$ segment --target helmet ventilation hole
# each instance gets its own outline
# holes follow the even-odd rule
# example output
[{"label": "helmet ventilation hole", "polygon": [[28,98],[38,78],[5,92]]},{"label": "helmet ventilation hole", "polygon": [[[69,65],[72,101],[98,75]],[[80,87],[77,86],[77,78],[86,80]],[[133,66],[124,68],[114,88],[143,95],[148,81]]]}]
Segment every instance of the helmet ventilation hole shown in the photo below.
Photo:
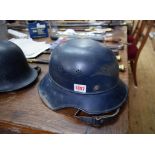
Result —
[{"label": "helmet ventilation hole", "polygon": [[76,72],[80,72],[79,68],[77,71],[76,69]]}]

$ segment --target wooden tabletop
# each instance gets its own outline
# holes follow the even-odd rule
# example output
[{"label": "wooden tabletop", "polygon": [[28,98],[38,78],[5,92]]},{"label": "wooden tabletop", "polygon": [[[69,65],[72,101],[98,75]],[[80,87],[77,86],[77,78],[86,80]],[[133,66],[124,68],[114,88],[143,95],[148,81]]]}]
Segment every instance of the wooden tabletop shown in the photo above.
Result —
[{"label": "wooden tabletop", "polygon": [[[31,66],[36,66],[36,65],[40,66],[42,70],[37,81],[30,86],[26,88],[14,92],[6,93],[0,93],[0,133],[128,133],[128,102],[124,104],[119,115],[116,120],[114,120],[105,124],[99,128],[93,127],[82,122],[73,117],[75,109],[66,109],[60,110],[56,112],[50,109],[42,102],[38,93],[38,85],[40,81],[48,71],[48,65],[42,64],[31,64]],[[127,49],[125,45],[124,49],[119,52],[122,58],[121,64],[124,64],[126,68],[126,71],[122,73],[120,71],[120,77],[128,86],[128,80],[127,57]],[[127,39],[127,31],[126,27],[122,27],[118,30],[118,34],[122,39],[125,43]],[[42,54],[39,58],[44,58],[48,59],[50,55],[46,54]]]}]

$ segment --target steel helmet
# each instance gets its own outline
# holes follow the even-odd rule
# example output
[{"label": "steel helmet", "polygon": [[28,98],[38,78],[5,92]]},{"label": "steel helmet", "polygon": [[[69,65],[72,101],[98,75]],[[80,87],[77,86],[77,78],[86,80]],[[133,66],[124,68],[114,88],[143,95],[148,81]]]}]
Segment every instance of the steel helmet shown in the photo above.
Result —
[{"label": "steel helmet", "polygon": [[[114,54],[111,50],[107,48],[102,46],[99,42],[88,39],[73,39],[63,43],[58,46],[53,50],[52,55],[49,66],[49,71],[47,75],[43,78],[39,85],[39,93],[42,99],[49,108],[56,110],[69,107],[76,108],[92,116],[78,116],[79,111],[77,112],[76,117],[85,122],[89,124],[95,125],[99,125],[103,124],[105,120],[110,118],[114,116],[118,113],[118,109],[125,101],[127,97],[127,88],[125,84],[119,79],[119,69],[117,61]],[[115,111],[112,115],[103,115],[106,113],[110,112]]]},{"label": "steel helmet", "polygon": [[21,49],[15,44],[9,41],[0,41],[0,92],[5,92],[17,90],[26,86],[30,84],[37,78],[38,74],[37,70],[32,68],[30,68],[24,55]]}]

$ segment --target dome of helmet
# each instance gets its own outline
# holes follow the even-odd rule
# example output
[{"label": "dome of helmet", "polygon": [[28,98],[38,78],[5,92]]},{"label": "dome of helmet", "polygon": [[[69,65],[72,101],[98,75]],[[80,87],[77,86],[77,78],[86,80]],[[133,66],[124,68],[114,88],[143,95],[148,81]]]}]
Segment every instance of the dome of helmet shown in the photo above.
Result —
[{"label": "dome of helmet", "polygon": [[85,85],[86,87],[86,92],[89,93],[93,93],[106,91],[116,86],[117,83],[119,79],[119,70],[117,61],[115,57],[115,56],[111,50],[105,47],[98,42],[93,40],[87,39],[72,39],[70,40],[65,42],[59,46],[53,51],[49,67],[49,74],[56,84],[71,91],[74,91],[74,85],[77,84]]},{"label": "dome of helmet", "polygon": [[24,55],[21,49],[15,44],[9,41],[0,41],[0,80],[0,92],[10,91],[19,89],[29,84],[36,79],[37,75],[37,73],[34,69],[30,68]]}]

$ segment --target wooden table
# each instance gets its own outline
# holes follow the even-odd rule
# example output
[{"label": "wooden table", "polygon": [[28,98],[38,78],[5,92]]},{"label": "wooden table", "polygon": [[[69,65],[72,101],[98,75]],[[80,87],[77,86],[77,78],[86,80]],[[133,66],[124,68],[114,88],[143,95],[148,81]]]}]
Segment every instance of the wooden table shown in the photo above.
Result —
[{"label": "wooden table", "polygon": [[[40,65],[42,71],[37,81],[32,85],[24,89],[18,91],[7,93],[0,93],[0,133],[128,133],[128,103],[124,104],[122,108],[120,114],[116,120],[110,122],[99,128],[92,127],[83,123],[76,119],[77,118],[72,117],[75,111],[74,109],[61,110],[57,112],[51,110],[43,104],[39,96],[37,88],[40,81],[48,71],[48,65],[33,64],[32,66]],[[127,67],[127,50],[125,45],[124,50],[120,51],[120,56],[121,54],[122,59],[121,63]],[[119,32],[119,35],[126,43],[127,33],[126,27],[122,27]],[[126,67],[126,72],[120,73],[120,77],[128,86],[128,70]],[[39,57],[42,58],[47,58],[47,60],[50,55],[44,54]]]}]

